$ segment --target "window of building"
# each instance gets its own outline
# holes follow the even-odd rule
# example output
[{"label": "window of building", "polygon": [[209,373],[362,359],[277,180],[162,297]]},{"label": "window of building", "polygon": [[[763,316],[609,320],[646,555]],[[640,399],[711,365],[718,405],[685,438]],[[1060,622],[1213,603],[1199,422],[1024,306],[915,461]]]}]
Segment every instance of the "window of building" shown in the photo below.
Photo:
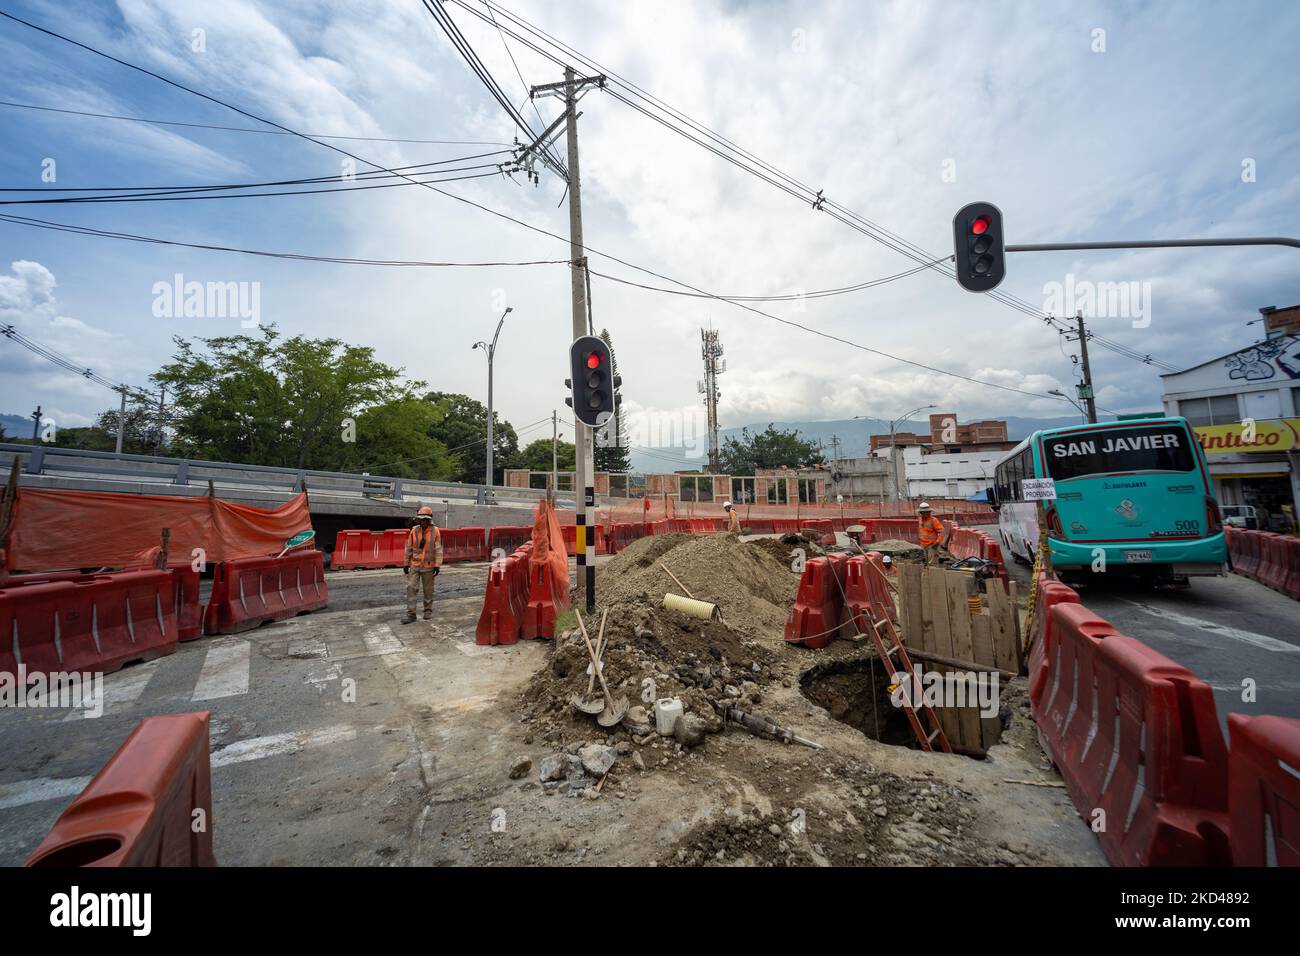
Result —
[{"label": "window of building", "polygon": [[800,478],[798,481],[798,493],[800,502],[808,504],[817,504],[816,489],[816,480]]},{"label": "window of building", "polygon": [[713,498],[713,477],[709,475],[684,475],[679,477],[679,499],[684,502],[711,502]]},{"label": "window of building", "polygon": [[574,485],[574,474],[562,472],[558,474],[558,491],[565,491],[572,492]]},{"label": "window of building", "polygon": [[772,504],[784,505],[788,503],[787,488],[787,484],[785,479],[769,479],[767,486],[767,503]]},{"label": "window of building", "polygon": [[627,498],[627,474],[611,474],[609,477],[609,493],[610,497]]},{"label": "window of building", "polygon": [[529,472],[529,488],[537,490],[546,490],[548,486],[550,477],[549,473],[545,473]]},{"label": "window of building", "polygon": [[731,478],[731,500],[737,504],[755,502],[755,478]]},{"label": "window of building", "polygon": [[1224,395],[1205,398],[1182,400],[1178,403],[1180,415],[1188,420],[1189,424],[1195,427],[1230,424],[1240,420],[1237,395]]}]

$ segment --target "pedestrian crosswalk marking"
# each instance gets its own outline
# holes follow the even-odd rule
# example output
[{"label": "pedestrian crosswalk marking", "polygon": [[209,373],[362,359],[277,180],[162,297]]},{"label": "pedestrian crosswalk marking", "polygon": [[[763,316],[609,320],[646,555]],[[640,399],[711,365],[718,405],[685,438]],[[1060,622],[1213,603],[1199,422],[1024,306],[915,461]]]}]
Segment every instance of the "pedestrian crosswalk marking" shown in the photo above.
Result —
[{"label": "pedestrian crosswalk marking", "polygon": [[248,692],[250,672],[250,642],[240,639],[227,639],[214,643],[207,652],[191,701],[201,701],[241,695]]},{"label": "pedestrian crosswalk marking", "polygon": [[[161,658],[146,663],[130,667],[105,677],[103,686],[104,700],[103,714],[107,715],[116,708],[133,703],[138,699],[160,666]],[[64,722],[87,718],[87,711],[74,709],[65,717]]]}]

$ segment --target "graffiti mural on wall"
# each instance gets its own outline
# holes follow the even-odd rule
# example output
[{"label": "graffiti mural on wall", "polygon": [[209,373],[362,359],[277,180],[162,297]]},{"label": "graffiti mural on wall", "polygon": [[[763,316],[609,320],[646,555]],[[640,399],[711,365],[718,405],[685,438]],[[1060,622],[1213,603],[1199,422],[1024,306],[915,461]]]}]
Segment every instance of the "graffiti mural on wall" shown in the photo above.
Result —
[{"label": "graffiti mural on wall", "polygon": [[1244,349],[1227,357],[1223,362],[1229,370],[1229,379],[1253,382],[1274,379],[1279,371],[1289,379],[1300,379],[1300,335],[1288,335]]}]

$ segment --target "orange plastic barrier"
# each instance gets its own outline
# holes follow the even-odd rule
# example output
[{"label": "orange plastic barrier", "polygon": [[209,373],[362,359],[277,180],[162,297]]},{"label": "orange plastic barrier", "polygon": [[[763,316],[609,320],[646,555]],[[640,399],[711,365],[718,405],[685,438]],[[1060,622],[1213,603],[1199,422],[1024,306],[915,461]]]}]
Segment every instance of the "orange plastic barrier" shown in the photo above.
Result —
[{"label": "orange plastic barrier", "polygon": [[1228,864],[1227,759],[1211,688],[1184,668],[1136,640],[1117,634],[1107,623],[1081,607],[1065,605],[1052,608],[1050,632],[1058,652],[1051,658],[1052,690],[1045,701],[1032,702],[1035,721],[1081,817],[1088,823],[1103,822],[1096,830],[1102,849],[1113,866],[1199,866]]},{"label": "orange plastic barrier", "polygon": [[279,557],[248,558],[218,564],[214,572],[213,587],[204,618],[204,629],[207,634],[232,634],[255,628],[265,623],[290,618],[328,605],[328,590],[324,575],[322,552],[312,550],[292,553]]},{"label": "orange plastic barrier", "polygon": [[870,540],[874,541],[893,540],[902,540],[914,543],[919,543],[919,531],[918,520],[914,518],[877,518],[863,521],[864,526],[868,528],[870,533]]},{"label": "orange plastic barrier", "polygon": [[524,639],[543,638],[555,638],[554,627],[557,615],[570,607],[569,593],[556,585],[549,564],[529,562],[525,557],[523,562],[524,572],[527,576],[529,589],[521,623],[521,635]]},{"label": "orange plastic barrier", "polygon": [[208,712],[155,716],[144,719],[57,821],[23,865],[30,867],[214,866]]},{"label": "orange plastic barrier", "polygon": [[798,533],[800,523],[795,519],[769,519],[768,522],[771,526],[771,533],[779,534]]},{"label": "orange plastic barrier", "polygon": [[528,607],[530,591],[529,561],[531,541],[511,554],[490,563],[483,608],[476,628],[476,643],[482,645],[515,644],[524,633],[524,617]]},{"label": "orange plastic barrier", "polygon": [[795,602],[784,628],[784,639],[791,643],[798,643],[811,648],[824,648],[832,642],[841,625],[844,607],[841,589],[847,556],[831,555],[826,557],[814,558],[807,561],[802,574]]},{"label": "orange plastic barrier", "polygon": [[1039,582],[1033,618],[1028,624],[1030,649],[1028,666],[1030,702],[1038,703],[1047,686],[1054,649],[1051,611],[1056,605],[1064,603],[1079,604],[1079,596],[1074,590],[1056,580],[1043,577]]},{"label": "orange plastic barrier", "polygon": [[532,528],[531,526],[502,526],[492,527],[488,533],[488,559],[491,560],[498,551],[508,555],[531,538]]},{"label": "orange plastic barrier", "polygon": [[618,553],[634,541],[653,533],[649,526],[645,523],[614,523],[606,537],[610,553]]},{"label": "orange plastic barrier", "polygon": [[458,529],[442,529],[441,533],[444,551],[444,562],[449,563],[464,561],[482,561],[488,559],[487,538],[484,527],[467,527]]},{"label": "orange plastic barrier", "polygon": [[174,609],[177,622],[178,639],[185,642],[200,638],[202,634],[203,607],[200,601],[200,573],[187,565],[167,569],[172,576],[172,587],[174,598]]},{"label": "orange plastic barrier", "polygon": [[31,674],[70,671],[113,672],[129,662],[150,660],[174,652],[178,638],[174,579],[170,571],[150,570],[98,575],[77,575],[75,579],[0,587],[0,671],[16,674],[20,664]]},{"label": "orange plastic barrier", "polygon": [[402,567],[405,563],[405,547],[410,534],[410,528],[394,528],[375,533],[377,538],[377,551],[378,567]]},{"label": "orange plastic barrier", "polygon": [[1232,862],[1237,866],[1300,866],[1300,720],[1271,716],[1248,717],[1233,713],[1227,717],[1231,745],[1228,764]]},{"label": "orange plastic barrier", "polygon": [[366,530],[346,530],[337,532],[331,567],[336,570],[340,570],[381,567],[378,551],[379,534]]},{"label": "orange plastic barrier", "polygon": [[741,524],[745,534],[770,534],[777,533],[774,525],[777,523],[772,519],[754,518],[746,520],[742,515]]},{"label": "orange plastic barrier", "polygon": [[875,619],[874,607],[878,604],[892,617],[896,617],[897,611],[885,575],[881,554],[877,551],[850,557],[844,562],[843,585],[843,617],[845,633],[867,633]]}]

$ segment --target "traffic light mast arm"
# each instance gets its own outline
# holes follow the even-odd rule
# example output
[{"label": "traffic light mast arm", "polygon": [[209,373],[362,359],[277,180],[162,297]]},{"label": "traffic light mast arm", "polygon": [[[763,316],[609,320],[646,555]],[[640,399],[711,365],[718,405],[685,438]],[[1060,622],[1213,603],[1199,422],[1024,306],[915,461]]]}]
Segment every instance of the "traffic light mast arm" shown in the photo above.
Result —
[{"label": "traffic light mast arm", "polygon": [[1016,244],[1004,245],[1004,252],[1069,251],[1113,249],[1158,248],[1269,245],[1300,248],[1300,239],[1284,237],[1252,237],[1244,238],[1157,240],[1138,241]]}]

